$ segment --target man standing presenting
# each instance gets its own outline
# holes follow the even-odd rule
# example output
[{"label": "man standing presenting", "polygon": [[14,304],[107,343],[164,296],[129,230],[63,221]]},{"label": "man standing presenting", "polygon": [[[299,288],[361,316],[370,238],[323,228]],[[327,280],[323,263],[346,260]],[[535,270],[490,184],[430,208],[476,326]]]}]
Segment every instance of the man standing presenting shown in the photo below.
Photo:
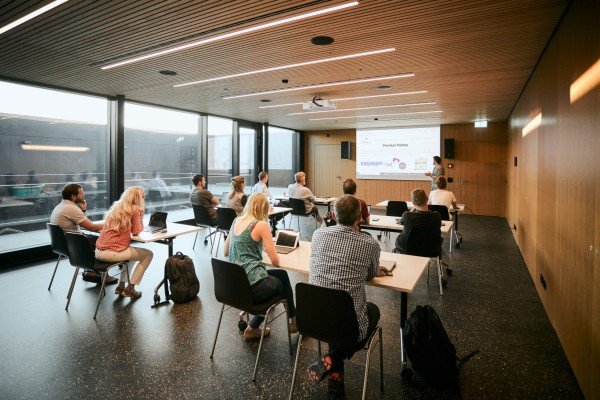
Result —
[{"label": "man standing presenting", "polygon": [[[87,205],[83,188],[79,184],[71,183],[64,186],[62,190],[62,201],[53,210],[50,217],[50,223],[57,225],[65,231],[70,231],[81,232],[81,228],[94,232],[102,231],[103,223],[93,223],[86,217]],[[86,271],[83,275],[83,280],[96,283],[100,283],[100,275],[94,271]],[[86,235],[92,248],[95,249],[95,243],[98,237],[94,235]],[[106,284],[112,284],[117,282],[116,278],[107,276],[106,280]]]},{"label": "man standing presenting", "polygon": [[[344,370],[344,359],[348,359],[359,349],[372,330],[376,327],[380,316],[379,308],[374,304],[366,302],[365,283],[373,278],[386,275],[388,269],[379,266],[380,249],[378,243],[368,234],[359,231],[359,227],[362,219],[360,201],[352,195],[345,195],[338,199],[334,206],[338,224],[334,226],[321,228],[315,231],[312,242],[309,283],[325,287],[347,291],[352,297],[359,327],[359,341],[354,348],[348,348],[329,342],[329,352],[309,367],[309,376],[317,383],[329,375],[329,389],[331,393],[343,394],[344,390],[343,374]],[[336,305],[326,305],[332,308]]]},{"label": "man standing presenting", "polygon": [[323,223],[323,219],[320,215],[317,207],[314,203],[315,201],[315,197],[309,189],[305,186],[306,174],[301,171],[295,174],[295,179],[296,183],[288,186],[288,194],[290,198],[300,199],[304,201],[305,205],[306,213],[312,214],[321,225]]}]

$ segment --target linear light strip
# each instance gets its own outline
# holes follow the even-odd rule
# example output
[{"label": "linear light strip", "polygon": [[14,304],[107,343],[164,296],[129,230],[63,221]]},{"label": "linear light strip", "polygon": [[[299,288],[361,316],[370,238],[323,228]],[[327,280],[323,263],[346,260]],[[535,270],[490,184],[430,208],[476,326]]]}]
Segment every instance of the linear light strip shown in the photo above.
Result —
[{"label": "linear light strip", "polygon": [[[419,91],[406,92],[386,94],[376,95],[363,96],[351,97],[343,98],[331,99],[331,101],[343,101],[360,99],[364,99],[384,97],[398,96],[405,95],[420,94],[427,93],[426,89]],[[304,104],[301,102],[299,103],[292,103],[275,105],[263,106],[259,107],[259,109],[274,108],[284,107],[289,106],[300,105]]]},{"label": "linear light strip", "polygon": [[24,16],[0,28],[0,35],[30,20],[68,1],[69,0],[56,0]]},{"label": "linear light strip", "polygon": [[377,106],[363,107],[355,108],[339,109],[333,110],[313,111],[290,113],[286,114],[287,116],[298,115],[303,115],[323,113],[339,112],[350,111],[364,110],[373,109],[387,108],[404,107],[426,105],[433,105],[437,102],[433,101],[431,102],[410,103],[402,104],[391,105]]},{"label": "linear light strip", "polygon": [[273,90],[231,96],[223,97],[224,100],[256,96],[266,94],[280,93],[293,91],[304,90],[323,87],[338,86],[351,84],[385,80],[403,78],[413,77],[416,75],[413,73],[405,73],[407,74],[402,74],[387,76],[360,79],[356,80],[336,82],[330,83],[311,85],[290,88]]},{"label": "linear light strip", "polygon": [[24,150],[50,151],[55,151],[78,152],[85,152],[89,151],[89,147],[71,146],[61,146],[43,145],[21,144],[21,148]]},{"label": "linear light strip", "polygon": [[172,87],[181,87],[210,82],[232,78],[245,76],[263,73],[298,67],[323,63],[367,56],[381,54],[395,51],[395,48],[386,48],[386,49],[364,52],[329,58],[285,65],[258,70],[251,71],[203,80],[180,84],[175,85]]},{"label": "linear light strip", "polygon": [[532,120],[528,122],[524,128],[522,130],[522,137],[524,137],[534,130],[541,126],[542,120],[542,114],[541,112],[535,116]]},{"label": "linear light strip", "polygon": [[242,29],[213,37],[200,40],[183,45],[159,51],[130,59],[107,65],[100,69],[106,70],[140,61],[183,50],[205,44],[210,43],[256,31],[285,24],[328,13],[344,9],[358,5],[358,0],[350,2],[294,16]]},{"label": "linear light strip", "polygon": [[441,110],[437,110],[433,111],[410,112],[400,113],[382,114],[366,115],[356,116],[334,117],[330,117],[313,119],[309,119],[309,121],[333,120],[344,119],[362,118],[371,117],[391,116],[402,115],[425,114],[435,113],[439,113],[444,112]]}]

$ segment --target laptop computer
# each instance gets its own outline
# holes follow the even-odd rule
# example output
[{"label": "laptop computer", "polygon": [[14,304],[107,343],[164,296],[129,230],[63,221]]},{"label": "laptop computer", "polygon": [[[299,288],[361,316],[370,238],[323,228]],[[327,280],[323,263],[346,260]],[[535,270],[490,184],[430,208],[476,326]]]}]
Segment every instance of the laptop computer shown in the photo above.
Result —
[{"label": "laptop computer", "polygon": [[153,212],[151,215],[148,226],[144,227],[144,232],[148,232],[153,233],[166,228],[168,226],[166,225],[167,213],[165,212]]},{"label": "laptop computer", "polygon": [[298,247],[299,239],[299,233],[291,231],[278,230],[276,234],[275,241],[275,245],[277,253],[285,254],[289,253],[294,250]]}]

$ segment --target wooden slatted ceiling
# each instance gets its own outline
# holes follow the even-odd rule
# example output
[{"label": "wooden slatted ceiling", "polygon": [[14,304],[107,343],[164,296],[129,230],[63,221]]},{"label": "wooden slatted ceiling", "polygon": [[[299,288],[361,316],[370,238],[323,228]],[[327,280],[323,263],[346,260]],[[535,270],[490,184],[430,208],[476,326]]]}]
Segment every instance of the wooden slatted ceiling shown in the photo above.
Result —
[{"label": "wooden slatted ceiling", "polygon": [[[219,31],[206,37],[342,3],[338,0],[328,1],[274,0],[256,1],[158,1],[72,0],[48,13],[0,36],[0,76],[108,95],[123,94],[129,99],[306,130],[339,129],[373,126],[468,122],[475,119],[506,120],[509,113],[568,2],[564,0],[467,1],[462,0],[414,1],[362,0],[359,6],[287,25],[236,37],[105,71],[99,68],[98,63],[121,59],[128,54],[143,54],[150,48],[182,41],[197,40],[200,32]],[[273,104],[304,102],[320,92],[326,98],[362,96],[425,89],[427,94],[339,102],[338,108],[364,107],[436,100],[435,105],[318,114],[325,117],[435,110],[443,110],[442,115],[381,117],[379,121],[347,119],[320,121],[308,121],[316,116],[286,116],[287,112],[300,112],[300,106],[260,110],[261,98],[270,98]],[[224,80],[174,89],[174,84],[282,65],[378,49],[396,47],[396,52],[372,56]],[[417,77],[224,100],[222,96],[378,76],[385,76],[413,71]],[[26,1],[17,6],[12,2],[0,2],[0,23],[11,21],[45,3]],[[309,39],[318,35],[330,35],[336,40],[332,46],[313,46]],[[178,71],[176,78],[157,74],[162,68]],[[393,87],[384,93],[375,89],[380,83]],[[281,78],[289,78],[289,85],[281,84]]]}]

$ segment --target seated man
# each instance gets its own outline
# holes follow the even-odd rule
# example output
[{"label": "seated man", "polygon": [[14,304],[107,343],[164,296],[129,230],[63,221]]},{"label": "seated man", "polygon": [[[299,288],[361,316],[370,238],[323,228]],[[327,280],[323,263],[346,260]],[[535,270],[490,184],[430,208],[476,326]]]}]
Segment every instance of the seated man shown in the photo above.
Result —
[{"label": "seated man", "polygon": [[[86,217],[87,205],[83,188],[79,184],[71,183],[65,185],[62,191],[62,201],[53,210],[50,217],[50,223],[57,225],[66,231],[70,231],[81,232],[80,227],[93,232],[97,232],[101,231],[103,227],[103,223],[93,223]],[[91,282],[100,283],[100,275],[94,271],[86,271],[83,275],[83,280]],[[85,235],[89,240],[91,248],[95,251],[95,243],[98,237],[95,235]],[[117,282],[117,278],[106,276],[106,284],[113,284]]]},{"label": "seated man", "polygon": [[406,246],[410,230],[416,226],[424,226],[439,233],[436,237],[439,237],[439,242],[431,245],[434,246],[439,246],[441,252],[442,241],[441,230],[442,222],[441,215],[437,212],[429,210],[427,205],[428,197],[423,189],[418,188],[413,190],[411,194],[411,198],[414,205],[413,209],[410,211],[404,212],[400,222],[404,227],[402,232],[396,240],[394,252],[399,253],[406,253]]},{"label": "seated man", "polygon": [[313,215],[319,223],[323,224],[323,219],[320,215],[317,207],[314,203],[315,201],[315,197],[309,189],[305,186],[306,174],[301,171],[295,174],[295,181],[297,182],[288,186],[288,194],[290,198],[301,199],[304,201],[307,214]]},{"label": "seated man", "polygon": [[[343,183],[343,193],[354,196],[356,194],[357,186],[354,180],[348,177]],[[359,199],[361,210],[361,223],[369,224],[370,220],[370,215],[367,204],[363,199]],[[332,220],[335,222],[335,211],[331,215]]]},{"label": "seated man", "polygon": [[217,226],[217,214],[215,207],[220,204],[219,199],[210,192],[206,187],[206,181],[205,177],[201,174],[196,174],[192,179],[195,189],[191,192],[190,197],[190,202],[195,205],[201,205],[207,209],[213,226]]},{"label": "seated man", "polygon": [[[457,209],[457,201],[453,193],[453,192],[446,190],[447,184],[446,177],[445,179],[443,176],[436,179],[436,185],[438,189],[432,190],[430,193],[428,204],[433,205],[442,205],[447,206],[448,210]],[[450,217],[452,220],[452,215],[450,212]]]},{"label": "seated man", "polygon": [[[338,199],[334,207],[339,225],[317,229],[313,235],[310,265],[309,283],[321,286],[348,291],[352,298],[359,326],[359,341],[354,348],[346,348],[333,343],[329,343],[329,351],[318,361],[309,367],[309,375],[316,383],[329,376],[329,392],[344,393],[343,381],[344,359],[349,359],[363,344],[368,335],[377,325],[380,315],[378,307],[366,301],[365,283],[375,277],[386,275],[388,269],[379,266],[380,249],[378,244],[370,235],[360,232],[359,227],[362,218],[359,200],[348,194]],[[336,305],[326,305],[332,308]]]}]

